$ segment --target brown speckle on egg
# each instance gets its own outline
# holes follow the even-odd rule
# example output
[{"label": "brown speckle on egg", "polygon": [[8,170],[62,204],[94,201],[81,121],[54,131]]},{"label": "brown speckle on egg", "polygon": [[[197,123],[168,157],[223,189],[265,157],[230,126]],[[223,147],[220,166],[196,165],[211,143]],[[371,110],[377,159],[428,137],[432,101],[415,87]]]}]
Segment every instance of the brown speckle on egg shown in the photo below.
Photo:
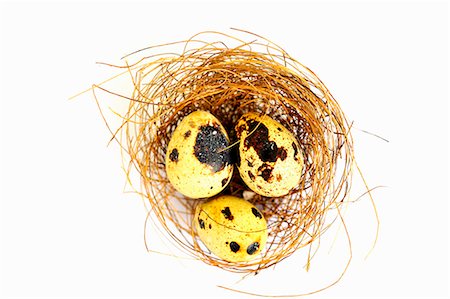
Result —
[{"label": "brown speckle on egg", "polygon": [[287,155],[287,151],[282,147],[280,147],[278,152],[278,156],[283,162],[286,159]]},{"label": "brown speckle on egg", "polygon": [[239,126],[236,130],[236,134],[237,138],[240,138],[241,135],[244,130],[245,130],[246,126],[243,124]]},{"label": "brown speckle on egg", "polygon": [[294,152],[294,159],[297,160],[297,155],[298,151],[297,146],[294,141],[293,143],[292,141],[292,145]]},{"label": "brown speckle on egg", "polygon": [[[252,147],[254,148],[260,159],[264,162],[276,162],[277,158],[283,156],[282,150],[278,148],[277,143],[269,139],[269,131],[267,126],[254,120],[247,121],[249,135],[244,139],[244,144],[247,148]],[[283,154],[286,155],[285,149]]]},{"label": "brown speckle on egg", "polygon": [[199,225],[201,229],[205,229],[205,224],[203,220],[204,219],[198,218]]},{"label": "brown speckle on egg", "polygon": [[184,136],[185,139],[189,137],[191,134],[191,130],[189,130],[185,132],[183,136]]},{"label": "brown speckle on egg", "polygon": [[251,244],[247,247],[247,252],[249,255],[253,255],[259,248],[259,242],[255,242]]},{"label": "brown speckle on egg", "polygon": [[255,177],[251,171],[248,171],[248,175],[253,182],[255,179]]},{"label": "brown speckle on egg", "polygon": [[227,220],[228,220],[232,221],[234,218],[234,216],[233,216],[229,207],[225,207],[221,212]]},{"label": "brown speckle on egg", "polygon": [[266,163],[263,163],[258,169],[259,172],[261,172],[260,176],[266,181],[271,183],[273,167],[270,165]]},{"label": "brown speckle on egg", "polygon": [[235,253],[239,251],[240,247],[241,246],[237,243],[233,241],[230,243],[230,247],[231,251]]},{"label": "brown speckle on egg", "polygon": [[253,214],[256,218],[257,218],[261,219],[262,217],[261,213],[255,208],[253,206],[251,210]]},{"label": "brown speckle on egg", "polygon": [[178,151],[176,148],[172,150],[169,156],[169,159],[173,162],[177,162],[178,160]]}]

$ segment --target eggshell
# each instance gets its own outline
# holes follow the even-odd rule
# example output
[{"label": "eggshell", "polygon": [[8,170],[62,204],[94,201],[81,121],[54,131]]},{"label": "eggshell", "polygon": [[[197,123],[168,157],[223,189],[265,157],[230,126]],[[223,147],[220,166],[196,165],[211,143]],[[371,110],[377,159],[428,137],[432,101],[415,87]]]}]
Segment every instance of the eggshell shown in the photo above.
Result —
[{"label": "eggshell", "polygon": [[295,137],[291,132],[278,122],[266,115],[259,115],[252,112],[243,115],[235,126],[236,134],[239,139],[239,150],[238,168],[241,177],[247,186],[256,193],[269,197],[277,197],[286,195],[294,188],[298,186],[301,178],[303,166],[303,158],[299,144]]},{"label": "eggshell", "polygon": [[178,125],[172,135],[167,148],[165,162],[167,177],[176,190],[188,197],[195,198],[211,197],[221,192],[227,185],[232,177],[233,167],[230,156],[230,150],[226,148],[230,145],[228,136],[224,128],[216,117],[206,111],[195,111],[184,118]]},{"label": "eggshell", "polygon": [[261,212],[251,203],[243,199],[236,197],[227,195],[223,195],[197,206],[195,211],[194,222],[196,230],[200,239],[211,252],[222,259],[231,262],[242,262],[249,261],[255,258],[262,252],[267,240],[267,223]]}]

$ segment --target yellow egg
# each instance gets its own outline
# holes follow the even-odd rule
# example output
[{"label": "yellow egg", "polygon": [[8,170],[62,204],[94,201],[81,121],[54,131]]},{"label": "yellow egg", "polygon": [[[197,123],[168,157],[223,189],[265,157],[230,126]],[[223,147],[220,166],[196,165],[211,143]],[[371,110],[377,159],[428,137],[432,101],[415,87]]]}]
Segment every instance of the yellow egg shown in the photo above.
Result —
[{"label": "yellow egg", "polygon": [[241,177],[247,186],[254,192],[267,197],[279,197],[287,194],[294,188],[298,186],[301,178],[303,166],[303,158],[298,142],[292,133],[286,129],[283,125],[266,115],[261,116],[255,113],[247,113],[242,116],[235,127],[237,137],[239,140],[239,151],[238,167]]},{"label": "yellow egg", "polygon": [[184,118],[175,129],[168,145],[165,162],[167,176],[172,185],[181,193],[192,198],[201,198],[214,196],[222,191],[229,182],[232,176],[233,166],[230,161],[230,151],[226,149],[229,145],[229,139],[224,128],[217,118],[210,113],[205,111],[195,111]]},{"label": "yellow egg", "polygon": [[199,237],[208,249],[217,256],[229,262],[241,262],[248,261],[255,258],[263,249],[267,240],[267,223],[261,212],[251,203],[243,199],[233,196],[225,195],[201,204],[196,207],[194,219],[195,227]]}]

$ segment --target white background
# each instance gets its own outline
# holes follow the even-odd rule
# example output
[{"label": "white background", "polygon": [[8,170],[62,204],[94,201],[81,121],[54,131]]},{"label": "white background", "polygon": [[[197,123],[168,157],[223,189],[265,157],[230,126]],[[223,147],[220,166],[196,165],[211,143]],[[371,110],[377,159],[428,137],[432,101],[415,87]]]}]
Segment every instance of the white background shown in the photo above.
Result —
[{"label": "white background", "polygon": [[[106,2],[78,4],[48,4],[1,3],[0,8],[0,182],[1,216],[0,297],[20,298],[207,297],[239,298],[243,296],[220,289],[217,285],[270,294],[304,293],[325,286],[337,278],[349,255],[342,229],[331,231],[324,237],[320,252],[312,263],[310,273],[304,270],[305,254],[301,252],[272,269],[238,283],[240,277],[196,262],[146,252],[143,242],[144,208],[139,197],[122,192],[125,181],[117,145],[106,146],[110,136],[89,93],[69,102],[68,97],[114,74],[112,69],[95,64],[96,61],[116,62],[126,53],[150,45],[184,39],[198,32],[211,29],[232,33],[230,27],[243,28],[268,37],[317,73],[331,91],[355,126],[354,134],[357,159],[370,186],[387,185],[373,192],[381,220],[379,240],[372,254],[365,260],[375,235],[375,219],[367,197],[349,207],[346,216],[353,247],[353,260],[347,273],[337,285],[313,297],[328,298],[447,297],[449,293],[448,117],[448,6],[445,2],[435,3],[381,2],[377,3],[335,2],[254,2],[157,3],[111,4]],[[156,234],[151,234],[150,245],[170,253],[171,248]],[[354,197],[365,190],[355,175]],[[358,130],[367,130],[389,139],[388,143]]]}]

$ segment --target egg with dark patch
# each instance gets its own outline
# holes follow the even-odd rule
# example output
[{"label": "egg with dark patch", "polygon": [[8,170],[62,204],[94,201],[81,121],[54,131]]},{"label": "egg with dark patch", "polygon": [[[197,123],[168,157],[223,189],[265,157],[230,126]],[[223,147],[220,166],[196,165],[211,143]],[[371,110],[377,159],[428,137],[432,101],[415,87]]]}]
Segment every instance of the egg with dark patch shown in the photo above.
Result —
[{"label": "egg with dark patch", "polygon": [[227,195],[223,195],[204,203],[198,205],[196,208],[193,221],[198,235],[200,239],[210,251],[223,260],[231,262],[244,262],[249,261],[255,258],[262,252],[267,240],[267,223],[261,212],[251,203],[241,198]]},{"label": "egg with dark patch", "polygon": [[228,136],[224,128],[217,118],[207,111],[195,111],[184,118],[177,126],[172,135],[167,148],[165,163],[167,177],[176,190],[186,196],[193,198],[202,198],[214,196],[222,191],[227,185],[231,179],[233,170],[233,166],[231,160],[229,146],[230,144]]},{"label": "egg with dark patch", "polygon": [[286,195],[299,184],[301,178],[303,167],[303,158],[299,144],[294,135],[280,123],[266,115],[260,115],[252,112],[243,115],[239,120],[235,127],[236,135],[239,140],[239,144],[238,153],[239,157],[237,165],[241,177],[247,186],[254,192],[267,197],[278,197]]}]

